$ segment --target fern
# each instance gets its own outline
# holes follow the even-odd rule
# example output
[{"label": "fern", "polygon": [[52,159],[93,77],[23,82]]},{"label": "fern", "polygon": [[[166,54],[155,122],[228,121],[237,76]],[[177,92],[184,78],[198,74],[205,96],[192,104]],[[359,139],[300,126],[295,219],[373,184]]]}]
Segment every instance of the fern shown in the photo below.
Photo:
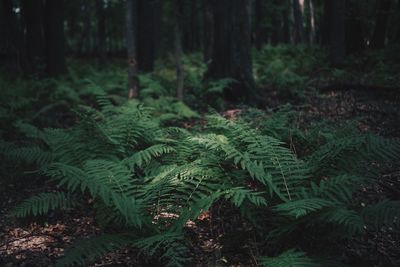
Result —
[{"label": "fern", "polygon": [[328,200],[317,198],[312,198],[308,199],[304,199],[292,201],[276,205],[274,208],[276,211],[284,215],[291,216],[298,218],[307,215],[308,213],[320,210],[326,207],[331,207],[335,204],[334,203]]},{"label": "fern", "polygon": [[181,233],[169,232],[164,233],[156,235],[139,240],[133,243],[135,246],[147,252],[153,257],[158,251],[163,251],[161,258],[167,261],[166,266],[175,267],[182,267],[191,259],[187,257],[188,251],[187,246],[184,246],[184,238]]},{"label": "fern", "polygon": [[[118,106],[106,95],[97,95],[98,109],[83,107],[78,112],[79,123],[69,129],[39,129],[31,125],[20,123],[18,128],[28,138],[22,143],[0,142],[0,152],[18,161],[28,161],[37,165],[40,172],[69,192],[63,195],[40,195],[22,203],[15,214],[19,216],[44,213],[51,209],[72,207],[75,203],[62,199],[71,195],[91,196],[99,225],[113,228],[116,232],[97,239],[83,241],[65,255],[59,264],[64,265],[83,264],[94,257],[124,246],[134,246],[146,251],[149,256],[160,258],[162,263],[171,266],[182,266],[189,261],[184,228],[188,220],[195,220],[202,212],[207,211],[217,202],[228,201],[254,226],[258,234],[273,244],[282,244],[289,233],[296,233],[300,239],[320,240],[318,234],[330,228],[333,239],[364,232],[364,225],[398,225],[399,204],[393,200],[362,208],[353,204],[353,195],[370,177],[362,167],[373,161],[382,162],[394,161],[399,157],[398,141],[362,134],[350,127],[330,133],[318,129],[310,133],[293,130],[293,140],[289,141],[288,135],[281,135],[290,119],[288,114],[285,123],[272,122],[264,127],[254,127],[240,119],[228,120],[216,114],[206,117],[206,123],[190,130],[165,126],[156,110],[146,107],[134,100]],[[320,261],[309,258],[303,251],[289,250],[274,258],[262,257],[259,263],[268,266],[316,266]],[[304,155],[295,154],[294,143],[311,144]],[[141,237],[123,233],[127,230],[144,233]],[[300,242],[290,247],[305,248]],[[169,213],[171,218],[162,218],[164,213]],[[174,112],[179,118],[186,115]],[[283,110],[279,117],[286,118]],[[392,145],[387,151],[382,147]]]},{"label": "fern", "polygon": [[371,225],[377,227],[385,225],[390,226],[399,226],[400,218],[400,201],[385,200],[373,205],[368,206],[364,208],[361,214],[366,222]]},{"label": "fern", "polygon": [[323,266],[313,259],[307,256],[304,252],[293,249],[290,249],[275,257],[260,257],[258,261],[261,266],[270,267],[314,267]]},{"label": "fern", "polygon": [[68,209],[73,207],[77,205],[78,203],[72,195],[61,192],[57,192],[53,193],[41,193],[26,200],[13,209],[12,214],[18,217],[25,217],[29,215],[38,216],[36,215],[41,215],[45,214],[51,210],[58,209]]},{"label": "fern", "polygon": [[56,262],[56,266],[62,267],[67,266],[85,265],[85,263],[92,260],[97,257],[101,256],[109,252],[117,250],[132,243],[132,237],[128,234],[106,234],[101,236],[85,240],[82,240],[75,243],[74,247],[66,251],[62,258],[61,258]]}]

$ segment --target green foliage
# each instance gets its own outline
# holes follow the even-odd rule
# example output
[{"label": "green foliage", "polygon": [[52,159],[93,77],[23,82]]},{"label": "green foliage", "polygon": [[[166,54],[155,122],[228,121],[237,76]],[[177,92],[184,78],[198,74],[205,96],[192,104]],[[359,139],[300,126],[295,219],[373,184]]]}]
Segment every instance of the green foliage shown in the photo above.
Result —
[{"label": "green foliage", "polygon": [[290,249],[275,257],[262,257],[258,260],[261,266],[270,267],[314,267],[323,266],[313,259],[308,257],[304,252],[292,249]]},{"label": "green foliage", "polygon": [[183,234],[166,232],[162,234],[156,235],[142,239],[140,239],[133,244],[142,250],[147,251],[150,256],[155,256],[157,252],[159,252],[160,248],[164,248],[165,251],[160,259],[166,259],[167,261],[165,267],[181,267],[185,266],[185,263],[189,260],[187,247],[183,244],[185,241],[182,235]]},{"label": "green foliage", "polygon": [[[83,106],[78,112],[79,123],[68,129],[40,129],[25,123],[16,124],[26,138],[23,143],[2,142],[0,151],[18,161],[24,161],[37,166],[38,170],[59,185],[67,193],[45,194],[34,197],[24,202],[16,208],[15,215],[22,216],[30,214],[39,215],[57,207],[70,208],[75,202],[67,201],[69,195],[89,196],[94,200],[98,223],[104,227],[111,226],[114,231],[96,239],[82,241],[61,259],[60,266],[82,264],[97,256],[125,246],[132,246],[146,251],[150,257],[160,258],[160,264],[168,266],[183,266],[189,262],[188,247],[184,233],[186,221],[195,220],[204,211],[208,210],[218,201],[229,202],[271,243],[282,244],[289,233],[296,233],[300,240],[289,245],[306,252],[291,249],[274,258],[260,257],[260,265],[271,266],[316,266],[320,262],[305,255],[321,253],[301,243],[302,237],[321,241],[320,233],[331,228],[329,241],[364,232],[364,226],[398,225],[399,205],[397,201],[387,201],[364,207],[353,203],[353,195],[363,183],[369,182],[373,178],[362,167],[374,163],[396,162],[399,157],[399,141],[386,139],[373,135],[360,133],[350,125],[336,130],[321,128],[311,131],[292,130],[292,120],[297,116],[289,110],[282,110],[268,122],[254,120],[252,126],[240,118],[228,120],[216,114],[207,116],[200,132],[166,126],[154,110],[132,100],[116,107],[109,97],[101,95],[96,97],[98,109]],[[300,147],[313,143],[303,155],[294,154],[293,146]]]},{"label": "green foliage", "polygon": [[269,45],[264,47],[259,51],[254,51],[255,54],[254,59],[254,72],[256,81],[261,87],[270,86],[284,92],[295,94],[300,94],[307,86],[313,72],[324,68],[324,60],[326,56],[323,51],[313,47],[281,45],[274,47]]},{"label": "green foliage", "polygon": [[12,211],[12,214],[18,217],[25,217],[29,215],[35,216],[45,214],[49,212],[50,210],[71,208],[77,205],[78,203],[74,197],[68,193],[60,192],[53,193],[41,193],[28,199],[23,202],[17,207]]},{"label": "green foliage", "polygon": [[109,234],[85,240],[78,241],[73,248],[69,249],[66,253],[62,258],[58,260],[56,266],[61,267],[68,266],[85,265],[85,261],[86,262],[92,259],[97,256],[100,256],[123,247],[131,243],[131,237],[126,234]]}]

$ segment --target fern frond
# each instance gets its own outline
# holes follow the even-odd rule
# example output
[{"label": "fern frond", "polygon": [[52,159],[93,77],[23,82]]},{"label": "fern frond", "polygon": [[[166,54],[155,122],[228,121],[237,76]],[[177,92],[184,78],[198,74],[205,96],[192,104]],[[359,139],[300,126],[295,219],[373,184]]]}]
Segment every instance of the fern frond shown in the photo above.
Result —
[{"label": "fern frond", "polygon": [[364,181],[364,179],[358,176],[350,175],[341,175],[326,179],[320,181],[319,185],[311,181],[310,188],[311,192],[306,193],[306,197],[321,197],[327,199],[336,203],[350,203],[352,199],[352,196],[355,190],[357,190]]},{"label": "fern frond", "polygon": [[187,247],[184,244],[184,237],[181,233],[171,232],[167,232],[165,233],[156,235],[146,238],[135,241],[134,245],[141,249],[146,251],[152,256],[161,251],[162,253],[161,259],[167,260],[166,266],[171,267],[181,267],[185,266],[185,263],[190,260]]},{"label": "fern frond", "polygon": [[225,193],[226,195],[225,197],[231,200],[235,206],[240,207],[242,206],[243,202],[247,199],[251,203],[257,206],[267,206],[267,200],[262,196],[262,192],[256,192],[252,190],[242,187],[234,187],[236,188],[232,188],[228,189]]},{"label": "fern frond", "polygon": [[33,215],[34,216],[46,214],[48,211],[56,209],[66,209],[71,208],[77,205],[78,203],[75,198],[71,195],[63,192],[57,192],[53,193],[41,193],[28,199],[23,201],[23,202],[13,209],[12,214],[18,217],[25,217],[29,215]]},{"label": "fern frond", "polygon": [[364,223],[365,225],[363,218],[355,211],[342,207],[335,207],[324,210],[313,220],[315,221],[310,224],[318,223],[331,223],[335,225],[340,226],[345,229],[348,233],[352,234],[359,233],[363,231]]},{"label": "fern frond", "polygon": [[270,267],[318,267],[323,266],[315,260],[309,257],[308,257],[306,253],[295,249],[290,249],[275,257],[259,257],[258,262],[261,266]]},{"label": "fern frond", "polygon": [[301,199],[297,200],[289,201],[285,203],[279,204],[274,207],[274,210],[284,215],[291,216],[297,218],[304,216],[312,212],[320,210],[326,207],[330,207],[334,206],[334,202],[320,198],[311,198],[309,199]]},{"label": "fern frond", "polygon": [[158,157],[159,157],[164,154],[170,153],[175,151],[176,150],[172,147],[167,145],[161,144],[156,144],[138,152],[131,156],[125,159],[124,158],[124,162],[128,164],[131,170],[132,169],[137,166],[138,168],[142,167],[142,165],[148,164],[153,158]]},{"label": "fern frond", "polygon": [[80,241],[75,243],[73,247],[67,250],[63,256],[56,262],[56,266],[60,267],[69,266],[74,266],[79,265],[84,266],[87,262],[92,260],[97,257],[101,256],[109,252],[114,251],[128,245],[132,243],[132,238],[130,235],[122,234],[107,234],[100,236],[85,240]]},{"label": "fern frond", "polygon": [[400,226],[400,201],[388,200],[384,200],[374,205],[370,205],[366,207],[361,211],[361,215],[368,224],[378,227],[383,225],[394,226]]},{"label": "fern frond", "polygon": [[41,147],[37,146],[32,146],[28,147],[21,147],[15,148],[7,152],[6,156],[16,161],[24,162],[28,164],[35,164],[38,166],[43,166],[51,162],[52,160],[52,154],[49,152],[42,149]]}]

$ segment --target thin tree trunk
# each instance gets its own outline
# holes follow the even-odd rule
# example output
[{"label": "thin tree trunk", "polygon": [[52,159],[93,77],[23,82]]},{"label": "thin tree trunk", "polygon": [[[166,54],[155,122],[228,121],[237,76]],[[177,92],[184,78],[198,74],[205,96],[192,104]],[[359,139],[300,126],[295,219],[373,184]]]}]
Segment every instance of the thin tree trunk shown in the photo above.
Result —
[{"label": "thin tree trunk", "polygon": [[366,46],[363,35],[362,25],[360,20],[361,16],[360,11],[360,3],[353,1],[346,1],[346,8],[347,12],[346,17],[346,54],[353,54],[361,52]]},{"label": "thin tree trunk", "polygon": [[137,4],[136,0],[127,0],[126,5],[126,31],[127,29],[126,36],[127,44],[128,66],[128,99],[137,98],[139,91],[138,79],[137,74],[137,66],[136,43],[136,38],[137,34],[136,29],[137,22],[134,20],[137,19]]},{"label": "thin tree trunk", "polygon": [[289,18],[289,14],[287,9],[285,7],[282,11],[282,19],[283,23],[282,27],[283,33],[283,37],[282,39],[283,43],[287,44],[291,43],[290,27]]},{"label": "thin tree trunk", "polygon": [[174,33],[175,58],[176,73],[177,81],[177,89],[176,94],[178,99],[182,101],[183,101],[184,89],[184,75],[182,63],[183,52],[182,49],[182,13],[183,4],[182,0],[175,0],[175,26]]},{"label": "thin tree trunk", "polygon": [[230,77],[238,81],[224,91],[225,97],[228,101],[249,101],[254,95],[255,85],[252,74],[251,45],[251,27],[249,18],[250,14],[251,4],[251,0],[221,0],[213,2],[214,17],[215,21],[214,26],[214,44],[212,60],[205,77],[213,79],[218,79]]},{"label": "thin tree trunk", "polygon": [[107,54],[106,47],[106,21],[105,10],[103,4],[104,4],[103,0],[96,0],[96,5],[97,25],[97,48],[98,60],[100,64],[104,63],[106,59],[106,52]]},{"label": "thin tree trunk", "polygon": [[[78,53],[81,55],[85,53],[86,52],[87,54],[87,50],[85,50],[85,44],[87,48],[87,44],[89,38],[90,40],[91,26],[91,19],[89,15],[87,15],[84,17],[83,26],[83,30],[78,42]],[[90,6],[89,7],[90,3],[85,3],[83,6],[84,12],[86,12],[88,13],[91,7]]]},{"label": "thin tree trunk", "polygon": [[396,43],[400,44],[400,0],[398,0],[397,9],[397,27],[394,38],[394,43]]},{"label": "thin tree trunk", "polygon": [[315,42],[316,31],[315,24],[315,11],[314,0],[307,0],[308,16],[309,16],[308,21],[307,33],[308,41],[309,44],[314,44]]},{"label": "thin tree trunk", "polygon": [[[280,40],[281,22],[281,17],[279,13],[280,12],[272,12],[271,17],[271,37],[270,41],[273,46],[277,45],[281,40]],[[283,14],[283,18],[284,20],[286,16],[287,18],[289,17],[284,15],[286,14]],[[274,2],[274,5],[278,5],[278,3]]]},{"label": "thin tree trunk", "polygon": [[150,72],[154,70],[155,53],[156,35],[156,31],[158,27],[156,24],[157,20],[156,13],[158,8],[159,2],[158,0],[138,0],[138,19],[137,38],[137,42],[138,70],[142,72]]},{"label": "thin tree trunk", "polygon": [[385,44],[386,34],[389,15],[391,5],[391,1],[389,0],[377,0],[377,5],[375,22],[375,26],[373,34],[371,41],[371,48],[376,49],[380,49],[384,48]]},{"label": "thin tree trunk", "polygon": [[10,74],[19,74],[26,66],[26,62],[24,65],[25,56],[24,49],[23,34],[14,12],[13,11],[13,0],[4,0],[0,2],[0,30],[1,28],[0,36],[3,36],[0,40],[0,59],[2,60],[1,64],[8,70],[10,71]]},{"label": "thin tree trunk", "polygon": [[205,41],[203,56],[206,63],[210,61],[212,57],[212,53],[214,44],[214,19],[212,1],[210,0],[205,0],[204,3],[204,13],[205,11],[204,18],[205,16],[204,23],[205,32],[204,43]]},{"label": "thin tree trunk", "polygon": [[331,30],[330,33],[330,43],[331,61],[334,66],[339,66],[344,63],[345,53],[345,0],[335,0],[332,4]]},{"label": "thin tree trunk", "polygon": [[299,0],[292,0],[292,4],[294,17],[294,43],[297,44],[304,43],[304,36],[303,17],[303,13],[302,8],[300,4]]},{"label": "thin tree trunk", "polygon": [[43,26],[43,18],[44,8],[42,0],[21,0],[22,10],[25,22],[26,28],[26,44],[28,63],[29,61],[28,73],[34,75],[41,76],[44,74],[45,66],[45,46]]},{"label": "thin tree trunk", "polygon": [[253,36],[254,36],[254,43],[258,51],[259,50],[260,50],[265,43],[267,43],[268,37],[268,29],[265,24],[266,10],[265,5],[263,5],[263,1],[261,0],[256,0],[255,3],[255,19],[254,26],[255,24]]},{"label": "thin tree trunk", "polygon": [[66,72],[65,51],[64,23],[64,0],[47,0],[45,10],[45,22],[46,50],[46,71],[49,76],[57,76]]},{"label": "thin tree trunk", "polygon": [[329,1],[324,1],[323,12],[323,17],[321,21],[322,22],[321,29],[321,45],[325,47],[329,47],[330,45],[330,34],[332,30],[332,19],[333,13],[332,15],[333,3],[335,1],[331,1],[327,0]]}]

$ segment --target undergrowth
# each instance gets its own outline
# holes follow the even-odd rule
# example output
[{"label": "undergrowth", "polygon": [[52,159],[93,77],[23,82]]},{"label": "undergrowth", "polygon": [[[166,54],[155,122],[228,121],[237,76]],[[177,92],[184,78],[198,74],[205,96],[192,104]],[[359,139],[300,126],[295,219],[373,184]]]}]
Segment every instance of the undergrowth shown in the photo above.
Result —
[{"label": "undergrowth", "polygon": [[[53,209],[70,209],[88,197],[93,199],[97,222],[104,228],[104,235],[76,243],[58,262],[59,267],[83,264],[104,253],[128,246],[136,247],[146,252],[149,257],[158,258],[162,266],[183,266],[191,264],[190,244],[186,236],[186,223],[208,210],[218,201],[227,201],[242,214],[243,220],[249,222],[258,239],[267,245],[259,247],[258,263],[263,266],[337,266],[341,261],[333,242],[362,234],[366,228],[388,225],[398,227],[400,202],[388,200],[365,206],[353,202],[353,194],[364,185],[370,183],[377,177],[374,166],[399,161],[400,142],[369,134],[360,134],[352,125],[332,131],[320,128],[305,132],[291,127],[290,111],[277,112],[277,116],[255,127],[242,119],[228,120],[217,114],[207,115],[205,124],[193,131],[164,124],[161,117],[135,100],[116,107],[108,96],[97,96],[97,109],[83,105],[78,112],[79,122],[69,129],[39,128],[29,124],[18,124],[19,129],[26,137],[23,145],[2,141],[1,151],[9,160],[35,165],[40,173],[58,185],[59,192],[42,193],[26,200],[13,210],[15,216],[42,215]],[[309,150],[302,154],[295,153],[303,146]],[[290,135],[280,134],[287,130]]]},{"label": "undergrowth", "polygon": [[[12,212],[16,217],[42,216],[54,209],[73,209],[92,199],[98,225],[102,227],[104,235],[79,241],[58,260],[58,266],[83,265],[108,252],[127,247],[134,247],[145,252],[148,257],[158,260],[160,266],[191,266],[193,253],[188,233],[188,221],[194,221],[204,212],[212,212],[215,205],[222,202],[239,214],[256,238],[257,245],[256,261],[261,266],[339,266],[343,261],[339,244],[354,236],[362,236],[368,229],[379,229],[382,225],[399,228],[400,202],[389,199],[365,205],[355,202],[354,195],[379,177],[379,166],[399,163],[400,141],[358,131],[354,124],[348,123],[340,126],[322,122],[300,130],[297,120],[298,114],[288,106],[281,108],[271,116],[257,109],[245,109],[240,116],[229,120],[216,113],[200,114],[207,108],[206,103],[221,107],[222,93],[227,84],[236,82],[229,78],[207,83],[201,82],[205,66],[200,59],[200,55],[185,56],[185,103],[174,98],[174,75],[167,63],[152,74],[139,75],[141,90],[139,100],[126,101],[126,75],[124,67],[114,64],[114,68],[100,69],[77,63],[70,68],[70,74],[60,79],[7,81],[3,76],[0,81],[1,104],[0,110],[1,126],[0,153],[3,159],[0,165],[2,172],[15,179],[28,170],[22,177],[45,177],[59,189],[55,192],[43,192],[22,202]],[[256,80],[259,84],[296,94],[312,83],[314,74],[327,68],[320,63],[325,54],[313,48],[281,46],[277,48],[267,47],[257,53],[255,65]]]}]

